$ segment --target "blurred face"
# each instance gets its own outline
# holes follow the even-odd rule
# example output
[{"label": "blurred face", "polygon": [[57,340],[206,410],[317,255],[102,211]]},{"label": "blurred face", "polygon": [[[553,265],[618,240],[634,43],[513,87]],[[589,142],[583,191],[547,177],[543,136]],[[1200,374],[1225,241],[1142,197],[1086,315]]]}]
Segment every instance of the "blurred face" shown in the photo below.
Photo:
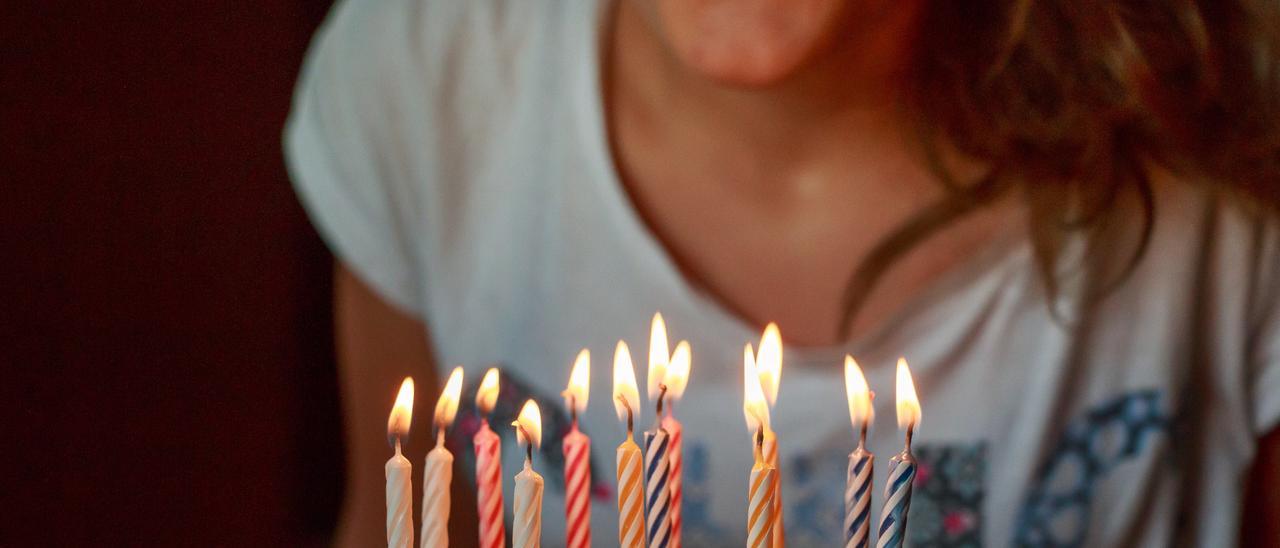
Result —
[{"label": "blurred face", "polygon": [[825,51],[842,28],[851,0],[639,0],[642,10],[678,59],[691,69],[723,84],[746,86],[767,86],[784,80]]}]

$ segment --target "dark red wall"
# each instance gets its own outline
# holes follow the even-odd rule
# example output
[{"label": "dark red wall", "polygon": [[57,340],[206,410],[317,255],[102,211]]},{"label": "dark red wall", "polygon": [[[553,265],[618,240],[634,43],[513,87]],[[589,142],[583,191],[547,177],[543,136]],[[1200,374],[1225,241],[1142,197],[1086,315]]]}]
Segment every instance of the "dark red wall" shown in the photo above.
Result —
[{"label": "dark red wall", "polygon": [[294,198],[282,163],[280,137],[295,76],[310,35],[327,10],[327,2],[264,0],[253,2],[77,2],[45,0],[7,5],[0,19],[0,351],[0,398],[4,411],[0,441],[0,545],[310,545],[327,540],[341,492],[341,451],[329,308],[330,259]]}]

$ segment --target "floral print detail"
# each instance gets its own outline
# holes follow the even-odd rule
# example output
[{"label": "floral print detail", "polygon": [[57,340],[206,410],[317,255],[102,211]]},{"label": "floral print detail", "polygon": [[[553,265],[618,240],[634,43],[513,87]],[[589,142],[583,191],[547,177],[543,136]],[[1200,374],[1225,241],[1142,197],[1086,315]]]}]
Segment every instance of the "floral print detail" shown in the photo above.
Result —
[{"label": "floral print detail", "polygon": [[1167,432],[1172,426],[1172,419],[1162,404],[1161,391],[1143,390],[1125,394],[1091,410],[1068,425],[1049,457],[1041,466],[1026,497],[1016,525],[1014,546],[1078,547],[1083,545],[1089,525],[1094,488],[1117,465],[1140,454],[1154,436]]},{"label": "floral print detail", "polygon": [[987,447],[985,441],[969,444],[918,444],[914,450],[919,467],[913,490],[912,503],[909,514],[907,539],[911,545],[948,547],[977,546],[982,545],[981,515],[987,472]]}]

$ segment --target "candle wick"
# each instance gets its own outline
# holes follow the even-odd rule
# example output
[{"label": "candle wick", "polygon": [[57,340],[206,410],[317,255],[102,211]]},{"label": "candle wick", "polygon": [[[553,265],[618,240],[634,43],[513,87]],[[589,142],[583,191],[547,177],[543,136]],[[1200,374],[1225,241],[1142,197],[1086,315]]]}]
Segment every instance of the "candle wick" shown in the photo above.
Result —
[{"label": "candle wick", "polygon": [[659,388],[660,392],[657,399],[655,418],[654,429],[655,432],[659,430],[664,408],[664,402],[668,388],[665,384],[659,384]]},{"label": "candle wick", "polygon": [[634,428],[634,421],[633,412],[627,399],[623,395],[618,395],[617,398],[623,405],[627,413],[627,431],[628,437],[632,437]]},{"label": "candle wick", "polygon": [[867,435],[868,431],[868,423],[864,420],[861,425],[860,432],[858,447],[860,449],[864,449]]},{"label": "candle wick", "polygon": [[526,466],[531,466],[532,455],[533,451],[533,441],[532,439],[522,425],[517,426],[517,427],[522,437],[524,437],[527,443],[526,448],[526,460],[525,462]]},{"label": "candle wick", "polygon": [[398,434],[395,438],[394,446],[396,455],[402,455],[401,439]]},{"label": "candle wick", "polygon": [[445,432],[443,427],[439,427],[437,430],[437,434],[436,447],[442,447],[444,444]]},{"label": "candle wick", "polygon": [[569,395],[569,402],[571,418],[572,427],[576,430],[578,425],[578,413],[576,407],[576,395]]},{"label": "candle wick", "polygon": [[905,441],[904,454],[909,455],[911,451],[911,445],[913,438],[915,424],[909,424],[907,428]]}]

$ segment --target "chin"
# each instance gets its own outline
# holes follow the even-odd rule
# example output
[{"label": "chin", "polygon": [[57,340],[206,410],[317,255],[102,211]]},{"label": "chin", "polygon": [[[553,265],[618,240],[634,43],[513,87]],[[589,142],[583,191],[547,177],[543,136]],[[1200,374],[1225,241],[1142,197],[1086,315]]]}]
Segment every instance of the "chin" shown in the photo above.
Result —
[{"label": "chin", "polygon": [[672,52],[689,69],[721,84],[745,87],[765,87],[783,82],[800,70],[832,42],[848,0],[655,0],[657,21]]}]

